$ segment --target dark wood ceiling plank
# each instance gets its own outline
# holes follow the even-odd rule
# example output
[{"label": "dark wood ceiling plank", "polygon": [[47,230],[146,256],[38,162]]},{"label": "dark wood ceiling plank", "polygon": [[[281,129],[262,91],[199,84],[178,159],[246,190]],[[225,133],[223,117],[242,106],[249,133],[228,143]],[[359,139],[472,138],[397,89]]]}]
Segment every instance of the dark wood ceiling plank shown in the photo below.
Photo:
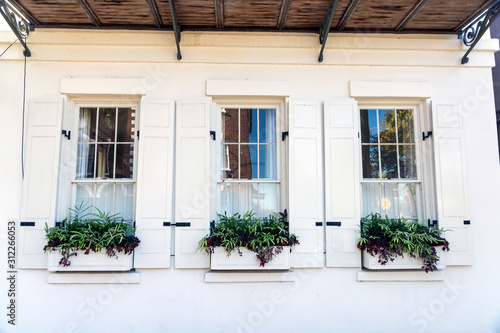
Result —
[{"label": "dark wood ceiling plank", "polygon": [[338,32],[339,31],[342,31],[344,27],[350,18],[352,14],[355,10],[360,0],[352,0],[349,5],[349,6],[346,10],[337,27]]},{"label": "dark wood ceiling plank", "polygon": [[40,23],[30,11],[26,9],[23,5],[19,4],[18,0],[10,0],[10,3],[18,10],[33,24],[37,26],[40,26]]},{"label": "dark wood ceiling plank", "polygon": [[283,30],[284,28],[289,6],[291,0],[283,0],[283,1],[279,18],[277,27],[279,30]]},{"label": "dark wood ceiling plank", "polygon": [[401,31],[420,11],[427,3],[430,0],[420,0],[413,9],[413,10],[409,12],[407,16],[401,21],[395,29],[395,31]]},{"label": "dark wood ceiling plank", "polygon": [[147,0],[148,6],[149,4],[150,9],[155,21],[155,23],[158,28],[162,28],[162,22],[157,5],[155,1],[156,0]]},{"label": "dark wood ceiling plank", "polygon": [[102,27],[102,24],[99,19],[95,13],[85,0],[79,0],[80,3],[87,14],[94,24],[95,25],[98,27]]}]

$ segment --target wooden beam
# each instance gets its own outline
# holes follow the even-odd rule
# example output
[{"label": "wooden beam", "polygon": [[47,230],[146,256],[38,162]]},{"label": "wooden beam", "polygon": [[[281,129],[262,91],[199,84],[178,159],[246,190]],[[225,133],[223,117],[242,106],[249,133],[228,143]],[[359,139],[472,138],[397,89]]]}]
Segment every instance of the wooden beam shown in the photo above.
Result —
[{"label": "wooden beam", "polygon": [[221,30],[224,28],[223,19],[223,7],[222,0],[214,0],[215,13],[216,27],[217,29]]},{"label": "wooden beam", "polygon": [[281,8],[280,15],[278,21],[277,27],[279,30],[283,30],[284,28],[288,10],[289,5],[291,0],[283,0]]},{"label": "wooden beam", "polygon": [[458,32],[462,31],[465,27],[467,25],[479,14],[485,10],[487,8],[493,5],[496,1],[497,0],[487,0],[481,5],[477,11],[470,15],[457,26],[454,28],[454,32]]},{"label": "wooden beam", "polygon": [[418,13],[425,6],[428,1],[429,0],[420,0],[416,5],[408,14],[398,25],[395,29],[395,31],[401,31]]},{"label": "wooden beam", "polygon": [[350,18],[352,14],[355,10],[360,0],[352,0],[349,5],[339,23],[337,27],[338,32],[339,31],[342,31],[346,24]]},{"label": "wooden beam", "polygon": [[87,14],[94,24],[94,25],[98,27],[102,27],[102,23],[100,21],[97,16],[85,0],[79,0],[80,3]]},{"label": "wooden beam", "polygon": [[149,6],[155,21],[155,23],[158,28],[162,28],[162,22],[155,0],[147,0]]},{"label": "wooden beam", "polygon": [[10,3],[24,16],[33,24],[37,26],[40,26],[40,22],[34,18],[34,16],[23,6],[19,4],[17,0],[9,0]]}]

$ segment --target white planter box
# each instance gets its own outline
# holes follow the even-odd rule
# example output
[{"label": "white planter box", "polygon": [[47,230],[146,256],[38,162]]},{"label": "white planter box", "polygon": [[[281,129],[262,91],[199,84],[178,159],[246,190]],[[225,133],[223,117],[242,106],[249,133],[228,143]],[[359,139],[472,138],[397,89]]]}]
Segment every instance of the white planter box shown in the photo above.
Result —
[{"label": "white planter box", "polygon": [[86,256],[83,251],[77,251],[78,255],[70,257],[71,266],[65,266],[59,265],[59,262],[63,256],[57,251],[51,251],[48,255],[48,271],[127,271],[132,269],[133,263],[133,255],[126,255],[122,253],[117,253],[118,257],[119,258],[107,256],[104,249],[100,252],[91,252]]},{"label": "white planter box", "polygon": [[[417,269],[422,270],[423,262],[421,258],[412,258],[409,254],[405,254],[404,258],[400,256],[396,257],[394,261],[389,260],[385,265],[381,265],[378,261],[379,259],[379,255],[373,256],[367,253],[367,251],[363,251],[362,254],[363,267],[368,269],[375,270],[407,269]],[[446,265],[445,264],[445,251],[443,251],[441,246],[436,248],[437,254],[440,258],[437,263],[438,269],[444,269]]]},{"label": "white planter box", "polygon": [[227,255],[223,247],[216,247],[211,255],[211,269],[214,270],[285,270],[289,269],[290,247],[283,247],[283,251],[279,254],[274,256],[270,262],[266,263],[264,267],[260,266],[260,261],[256,258],[256,253],[245,248],[240,248],[241,256],[240,256],[237,249],[233,250],[230,256]]}]

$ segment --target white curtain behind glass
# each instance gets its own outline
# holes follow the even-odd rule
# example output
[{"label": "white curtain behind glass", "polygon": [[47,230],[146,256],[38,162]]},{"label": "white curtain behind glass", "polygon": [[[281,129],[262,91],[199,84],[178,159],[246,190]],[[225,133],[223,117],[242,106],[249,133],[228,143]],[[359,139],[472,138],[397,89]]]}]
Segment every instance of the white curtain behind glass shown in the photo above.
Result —
[{"label": "white curtain behind glass", "polygon": [[[83,142],[88,143],[90,140],[91,116],[91,109],[85,108],[80,109],[79,132],[79,142]],[[77,179],[87,178],[87,174],[89,157],[89,144],[78,144],[77,167]]]}]

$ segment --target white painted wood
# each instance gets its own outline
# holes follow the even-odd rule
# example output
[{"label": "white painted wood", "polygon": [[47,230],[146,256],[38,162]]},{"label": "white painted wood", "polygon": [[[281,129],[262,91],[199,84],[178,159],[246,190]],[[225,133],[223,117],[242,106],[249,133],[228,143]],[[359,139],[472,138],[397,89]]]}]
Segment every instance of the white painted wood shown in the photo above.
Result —
[{"label": "white painted wood", "polygon": [[431,97],[432,91],[432,85],[426,82],[397,82],[375,81],[350,81],[350,96],[354,98],[359,97],[389,98],[402,97],[425,98]]},{"label": "white painted wood", "polygon": [[322,105],[317,102],[307,102],[289,101],[289,164],[289,215],[290,231],[298,236],[300,244],[294,248],[291,260],[291,267],[323,267],[323,226],[316,226],[316,222],[323,222],[323,179],[322,174],[323,170],[322,139]]},{"label": "white painted wood", "polygon": [[[379,255],[373,256],[369,254],[365,251],[363,251],[362,254],[363,267],[368,269],[375,270],[382,270],[405,269],[422,269],[423,263],[422,258],[414,258],[407,254],[403,258],[402,256],[398,256],[392,261],[389,260],[385,265],[381,265],[378,261],[379,259]],[[437,263],[437,269],[444,269],[446,266],[446,252],[442,250],[442,247],[436,247],[437,254],[440,258]]]},{"label": "white painted wood", "polygon": [[222,96],[226,97],[231,96],[276,96],[283,97],[290,96],[290,81],[271,81],[249,80],[207,80],[206,87],[206,96]]},{"label": "white painted wood", "polygon": [[70,266],[62,266],[58,264],[62,257],[62,255],[57,251],[52,251],[48,253],[48,261],[47,270],[50,271],[71,272],[76,271],[86,271],[90,272],[95,271],[127,271],[132,269],[133,261],[133,255],[126,255],[122,253],[117,253],[117,257],[109,257],[104,250],[97,252],[91,252],[87,255],[82,251],[77,251],[77,256],[71,256],[69,260],[71,262]]},{"label": "white painted wood", "polygon": [[325,108],[324,130],[325,142],[325,190],[326,222],[340,222],[342,226],[326,226],[326,267],[360,267],[361,263],[360,252],[356,245],[356,240],[360,217],[360,190],[359,176],[360,172],[359,153],[360,148],[358,135],[359,113],[356,102],[352,99],[344,102],[334,102],[326,103]]},{"label": "white painted wood", "polygon": [[26,148],[24,160],[24,174],[22,194],[21,222],[35,222],[35,226],[19,227],[19,253],[18,268],[44,269],[47,267],[47,257],[42,250],[46,243],[44,227],[46,222],[49,227],[54,225],[55,220],[58,176],[60,151],[62,114],[64,101],[62,98],[49,98],[45,99],[31,99],[28,106],[26,136]]},{"label": "white painted wood", "polygon": [[146,88],[147,84],[145,79],[127,78],[61,78],[60,83],[60,90],[61,94],[76,95],[146,95]]},{"label": "white painted wood", "polygon": [[233,250],[229,256],[228,256],[223,247],[215,247],[214,252],[210,255],[211,264],[210,268],[213,270],[285,270],[290,268],[290,247],[284,247],[282,253],[275,255],[271,261],[265,264],[265,266],[261,266],[255,252],[249,250],[243,247]]},{"label": "white painted wood", "polygon": [[463,115],[458,105],[453,103],[443,103],[433,101],[432,106],[433,130],[432,140],[434,144],[435,158],[436,187],[439,227],[450,231],[445,233],[445,236],[450,243],[450,251],[447,255],[447,265],[472,265],[472,251],[471,228],[474,222],[470,225],[465,225],[463,221],[470,220],[467,187],[466,164],[462,124],[463,120]]},{"label": "white painted wood", "polygon": [[190,227],[175,227],[175,268],[209,268],[209,256],[201,252],[195,252],[199,240],[208,233],[210,220],[210,203],[216,191],[210,191],[211,185],[216,183],[210,179],[210,152],[212,144],[210,134],[210,99],[192,101],[177,101],[176,130],[175,213],[175,222],[190,222]]},{"label": "white painted wood", "polygon": [[140,130],[137,173],[137,184],[136,235],[141,241],[135,252],[134,268],[170,268],[171,240],[171,227],[163,226],[163,222],[172,222],[173,171],[174,159],[174,101],[143,98],[141,105],[139,126]]}]

